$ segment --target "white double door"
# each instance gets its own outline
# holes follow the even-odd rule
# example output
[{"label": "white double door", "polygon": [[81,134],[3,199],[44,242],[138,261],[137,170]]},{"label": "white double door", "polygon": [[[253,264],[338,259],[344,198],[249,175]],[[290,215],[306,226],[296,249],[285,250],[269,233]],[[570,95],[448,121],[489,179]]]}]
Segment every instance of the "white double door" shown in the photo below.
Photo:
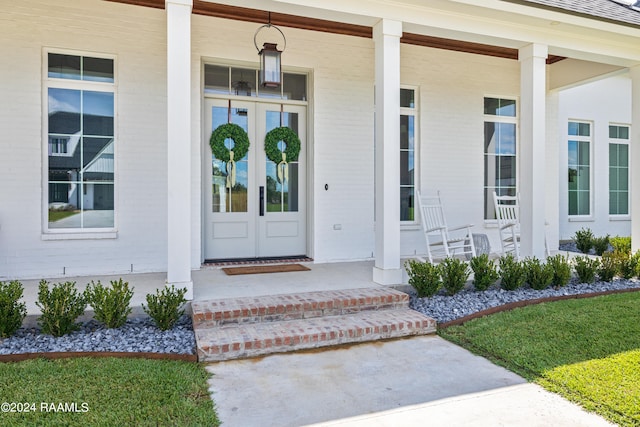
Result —
[{"label": "white double door", "polygon": [[[205,99],[205,125],[204,203],[204,259],[250,258],[306,255],[306,110],[305,106],[217,99]],[[228,122],[240,125],[247,133],[250,143],[247,154],[241,159],[235,158],[235,181],[228,176],[228,165],[212,155],[209,141],[213,130]],[[267,158],[264,147],[265,135],[271,130],[281,126],[290,127],[298,136],[302,144],[297,160],[287,162],[288,176],[278,176],[276,163]],[[228,150],[233,150],[233,140],[227,139],[224,143]],[[281,150],[287,146],[279,141],[278,145]]]}]

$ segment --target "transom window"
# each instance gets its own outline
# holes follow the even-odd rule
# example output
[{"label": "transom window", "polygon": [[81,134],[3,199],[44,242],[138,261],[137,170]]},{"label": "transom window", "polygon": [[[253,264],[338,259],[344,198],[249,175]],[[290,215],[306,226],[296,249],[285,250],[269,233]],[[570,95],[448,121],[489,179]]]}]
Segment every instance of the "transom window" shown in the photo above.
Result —
[{"label": "transom window", "polygon": [[400,91],[400,109],[401,113],[400,118],[400,217],[401,221],[415,221],[415,150],[417,142],[416,139],[416,119],[418,115],[416,104],[416,90],[401,88]]},{"label": "transom window", "polygon": [[496,218],[493,200],[493,191],[500,195],[516,196],[517,188],[517,115],[516,100],[512,99],[485,97],[484,102],[484,219],[491,220]]},{"label": "transom window", "polygon": [[591,212],[591,161],[590,156],[592,136],[591,129],[591,123],[587,122],[570,121],[568,124],[568,215],[573,216],[588,216]]},{"label": "transom window", "polygon": [[47,197],[48,216],[47,229],[59,231],[63,230],[108,229],[114,227],[114,82],[114,59],[49,52],[46,57],[47,119],[46,123],[48,160],[46,166],[48,188]]},{"label": "transom window", "polygon": [[609,215],[629,215],[629,127],[622,125],[609,125]]},{"label": "transom window", "polygon": [[263,87],[258,84],[258,80],[259,70],[257,69],[205,64],[204,69],[204,92],[206,93],[280,99],[304,101],[307,101],[306,86],[306,74],[283,73],[282,84],[278,88]]}]

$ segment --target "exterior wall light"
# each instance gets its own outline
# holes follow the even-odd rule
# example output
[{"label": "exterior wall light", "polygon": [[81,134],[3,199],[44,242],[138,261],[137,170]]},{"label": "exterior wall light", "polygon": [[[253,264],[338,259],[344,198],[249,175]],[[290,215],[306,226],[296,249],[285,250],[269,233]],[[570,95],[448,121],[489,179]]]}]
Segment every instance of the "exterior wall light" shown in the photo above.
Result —
[{"label": "exterior wall light", "polygon": [[[269,23],[259,27],[254,36],[254,44],[260,57],[260,65],[259,82],[263,87],[276,88],[280,87],[282,82],[281,63],[281,54],[286,48],[286,39],[283,32],[277,27],[270,23],[270,13],[269,15]],[[274,28],[281,34],[284,41],[284,46],[281,52],[277,47],[277,43],[264,42],[262,49],[259,49],[257,43],[257,35],[263,28]]]}]

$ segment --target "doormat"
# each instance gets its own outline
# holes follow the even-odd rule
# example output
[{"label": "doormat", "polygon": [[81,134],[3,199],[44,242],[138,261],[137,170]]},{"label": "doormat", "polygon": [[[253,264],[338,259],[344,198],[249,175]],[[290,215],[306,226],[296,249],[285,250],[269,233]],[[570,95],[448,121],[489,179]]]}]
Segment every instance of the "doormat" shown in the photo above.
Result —
[{"label": "doormat", "polygon": [[228,275],[237,275],[252,274],[271,273],[285,272],[302,271],[308,271],[311,269],[300,264],[280,264],[278,265],[261,265],[238,267],[226,267],[221,269]]},{"label": "doormat", "polygon": [[251,265],[277,264],[284,263],[290,263],[311,262],[315,261],[313,259],[303,255],[299,256],[271,257],[251,258],[229,259],[206,259],[202,265],[206,267],[224,267],[228,266]]}]

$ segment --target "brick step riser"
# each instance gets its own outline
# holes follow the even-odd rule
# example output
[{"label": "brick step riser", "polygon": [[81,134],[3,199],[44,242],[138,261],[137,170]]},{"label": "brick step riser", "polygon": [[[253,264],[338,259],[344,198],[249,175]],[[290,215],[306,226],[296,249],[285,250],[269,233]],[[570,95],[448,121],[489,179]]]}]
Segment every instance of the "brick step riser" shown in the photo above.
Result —
[{"label": "brick step riser", "polygon": [[198,353],[198,359],[202,362],[211,362],[247,358],[271,354],[326,347],[355,343],[359,343],[383,339],[398,338],[417,335],[433,334],[436,330],[436,322],[429,320],[413,321],[384,325],[309,333],[293,334],[283,337],[275,337],[258,340],[232,342],[219,345],[199,346]]},{"label": "brick step riser", "polygon": [[333,316],[345,315],[367,311],[404,309],[408,308],[408,300],[388,303],[374,302],[370,304],[344,305],[335,302],[331,304],[322,306],[294,305],[286,305],[245,308],[240,310],[194,312],[192,317],[194,324],[203,327],[210,327],[237,324],[272,322]]}]

